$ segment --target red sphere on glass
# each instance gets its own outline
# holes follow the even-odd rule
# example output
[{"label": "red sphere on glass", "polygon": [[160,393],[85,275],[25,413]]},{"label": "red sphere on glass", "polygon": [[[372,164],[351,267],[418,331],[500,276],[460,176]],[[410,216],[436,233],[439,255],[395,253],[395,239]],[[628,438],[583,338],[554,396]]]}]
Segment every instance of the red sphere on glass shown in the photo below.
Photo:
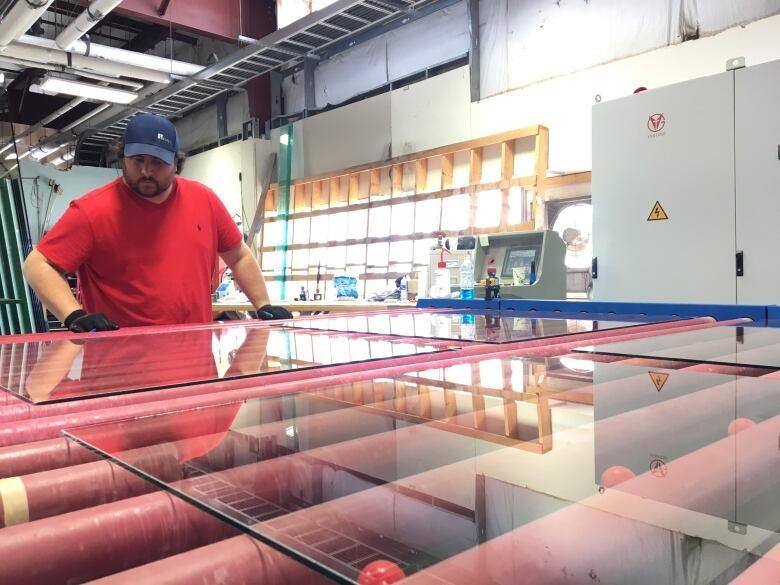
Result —
[{"label": "red sphere on glass", "polygon": [[358,581],[359,585],[388,585],[404,579],[405,575],[398,565],[388,560],[377,560],[366,565],[361,571],[358,577]]}]

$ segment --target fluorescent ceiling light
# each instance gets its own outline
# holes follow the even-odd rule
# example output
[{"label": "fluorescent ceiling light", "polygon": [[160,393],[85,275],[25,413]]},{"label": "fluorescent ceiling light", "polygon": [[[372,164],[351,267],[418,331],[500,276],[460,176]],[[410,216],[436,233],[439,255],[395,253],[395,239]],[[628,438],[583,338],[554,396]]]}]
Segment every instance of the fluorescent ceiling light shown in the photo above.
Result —
[{"label": "fluorescent ceiling light", "polygon": [[48,162],[55,166],[59,166],[70,161],[75,158],[75,153],[72,151],[67,151],[60,156]]},{"label": "fluorescent ceiling light", "polygon": [[64,94],[79,97],[83,97],[93,101],[98,101],[127,104],[138,98],[138,94],[133,92],[124,90],[92,84],[79,82],[55,77],[45,77],[39,84],[35,84],[30,87],[31,91],[38,93],[51,94]]},{"label": "fluorescent ceiling light", "polygon": [[13,160],[17,159],[17,154],[14,152],[11,153],[5,157],[5,160]]},{"label": "fluorescent ceiling light", "polygon": [[13,141],[1,147],[0,148],[0,154],[4,153],[6,151],[12,147],[16,144],[22,142],[22,139],[16,139],[15,142]]},{"label": "fluorescent ceiling light", "polygon": [[35,160],[40,160],[55,153],[56,152],[62,149],[66,145],[61,145],[53,148],[49,150],[45,150],[41,147],[35,147],[28,151]]}]

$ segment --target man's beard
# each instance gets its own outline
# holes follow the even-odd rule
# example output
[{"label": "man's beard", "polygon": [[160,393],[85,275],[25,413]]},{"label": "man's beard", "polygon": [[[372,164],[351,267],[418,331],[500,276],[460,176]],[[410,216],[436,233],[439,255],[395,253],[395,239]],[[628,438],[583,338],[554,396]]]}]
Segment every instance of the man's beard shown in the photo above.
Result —
[{"label": "man's beard", "polygon": [[158,196],[170,187],[172,180],[165,185],[162,185],[154,179],[148,178],[143,178],[133,182],[128,181],[128,184],[135,193],[144,198],[153,198]]}]

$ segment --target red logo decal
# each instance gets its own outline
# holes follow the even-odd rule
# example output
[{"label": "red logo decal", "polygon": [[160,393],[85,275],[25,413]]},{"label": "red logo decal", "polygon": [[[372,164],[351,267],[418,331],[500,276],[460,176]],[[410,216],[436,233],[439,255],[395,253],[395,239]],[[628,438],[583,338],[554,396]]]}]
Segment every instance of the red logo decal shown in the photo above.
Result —
[{"label": "red logo decal", "polygon": [[663,113],[652,114],[648,119],[647,126],[650,131],[655,132],[660,132],[664,127],[666,122],[665,117]]}]

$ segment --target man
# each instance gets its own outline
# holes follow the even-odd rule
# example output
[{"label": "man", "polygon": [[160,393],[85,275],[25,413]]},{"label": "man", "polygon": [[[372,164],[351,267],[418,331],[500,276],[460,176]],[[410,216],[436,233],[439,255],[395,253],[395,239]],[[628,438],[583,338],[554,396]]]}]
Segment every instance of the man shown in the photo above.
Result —
[{"label": "man", "polygon": [[[175,126],[164,117],[141,113],[130,120],[125,133],[122,155],[122,177],[75,200],[27,258],[24,265],[24,275],[41,300],[72,332],[111,330],[129,326],[211,322],[210,287],[218,253],[231,269],[235,280],[263,319],[284,319],[293,317],[284,307],[271,306],[262,273],[231,217],[215,193],[204,185],[177,176],[177,168],[184,157],[178,153],[179,141]],[[78,271],[83,307],[76,299],[61,274]]]}]

